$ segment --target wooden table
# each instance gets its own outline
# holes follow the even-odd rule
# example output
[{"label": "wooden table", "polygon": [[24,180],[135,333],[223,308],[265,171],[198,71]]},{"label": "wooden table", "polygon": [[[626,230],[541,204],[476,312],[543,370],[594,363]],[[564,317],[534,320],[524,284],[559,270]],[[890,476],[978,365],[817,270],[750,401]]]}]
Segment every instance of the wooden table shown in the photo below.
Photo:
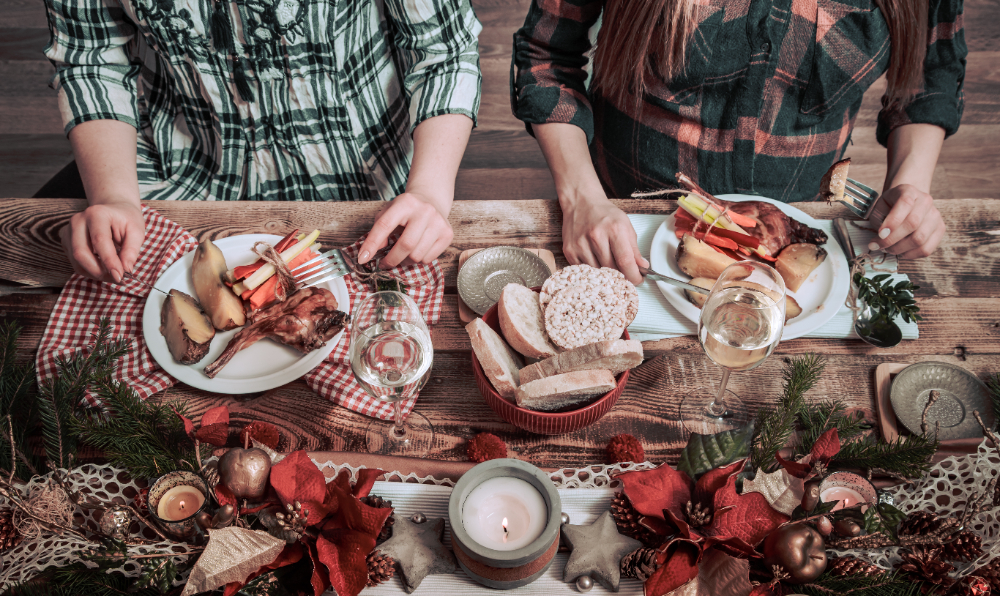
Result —
[{"label": "wooden table", "polygon": [[[603,449],[610,437],[621,432],[639,436],[651,461],[674,461],[685,440],[678,424],[673,421],[679,395],[686,386],[718,383],[720,370],[705,357],[693,336],[646,343],[647,356],[655,357],[633,373],[627,389],[613,411],[595,425],[572,434],[551,437],[525,433],[504,422],[488,408],[476,389],[470,362],[470,344],[457,313],[457,256],[462,250],[501,244],[552,249],[561,265],[561,216],[555,201],[527,200],[519,201],[456,201],[450,220],[456,232],[453,245],[441,259],[447,284],[443,317],[433,331],[435,364],[431,379],[416,405],[438,430],[431,458],[464,462],[466,440],[480,431],[496,433],[510,445],[511,455],[542,466],[575,466],[604,461]],[[1000,199],[970,199],[938,201],[950,232],[942,246],[931,258],[903,263],[900,268],[921,288],[917,294],[924,320],[920,325],[920,338],[887,350],[877,350],[858,340],[800,339],[783,342],[761,369],[733,376],[729,386],[753,407],[774,404],[780,394],[782,362],[790,355],[814,352],[827,356],[827,371],[807,398],[816,401],[838,398],[873,419],[874,369],[879,363],[939,360],[958,364],[981,376],[1000,369]],[[0,319],[14,319],[22,324],[21,354],[34,354],[60,288],[71,272],[59,245],[58,230],[85,202],[72,200],[1,199],[0,212],[0,278],[28,286],[0,298]],[[364,431],[369,419],[320,399],[300,381],[260,394],[236,397],[209,393],[180,385],[170,390],[168,399],[186,399],[196,417],[211,407],[227,402],[237,425],[251,418],[270,421],[282,429],[282,450],[364,451]],[[348,245],[368,229],[380,203],[208,203],[162,202],[153,206],[200,238],[264,232],[280,234],[294,228],[320,228],[324,245]],[[618,204],[630,213],[670,213],[676,205],[668,201],[624,200]],[[796,205],[815,217],[829,218],[844,214],[839,207],[809,203]]]}]

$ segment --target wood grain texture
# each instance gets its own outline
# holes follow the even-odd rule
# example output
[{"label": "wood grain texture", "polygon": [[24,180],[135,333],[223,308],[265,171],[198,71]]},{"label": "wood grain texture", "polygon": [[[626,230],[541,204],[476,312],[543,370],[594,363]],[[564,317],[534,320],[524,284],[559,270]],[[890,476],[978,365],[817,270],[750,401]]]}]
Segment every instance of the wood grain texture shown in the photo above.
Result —
[{"label": "wood grain texture", "polygon": [[57,134],[0,134],[0,195],[28,197],[33,196],[45,182],[57,173],[73,159],[71,144],[61,131]]}]

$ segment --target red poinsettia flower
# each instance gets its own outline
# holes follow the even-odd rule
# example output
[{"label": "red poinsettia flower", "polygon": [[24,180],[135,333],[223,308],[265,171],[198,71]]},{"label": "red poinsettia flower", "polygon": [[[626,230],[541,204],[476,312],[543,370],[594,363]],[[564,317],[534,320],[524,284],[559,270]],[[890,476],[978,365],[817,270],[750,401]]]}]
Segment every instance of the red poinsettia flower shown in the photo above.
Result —
[{"label": "red poinsettia flower", "polygon": [[[754,548],[769,533],[790,518],[771,507],[764,496],[758,493],[738,494],[735,487],[737,476],[743,469],[746,459],[712,470],[699,477],[697,484],[685,473],[664,465],[653,470],[630,472],[619,476],[625,492],[635,509],[643,516],[643,525],[661,536],[670,536],[658,550],[658,561],[661,565],[657,572],[646,581],[644,588],[646,596],[663,596],[698,576],[698,565],[705,550],[712,547],[736,557],[747,558],[760,556]],[[711,514],[710,522],[699,527],[692,527],[688,512],[689,503],[692,510],[698,508]]]},{"label": "red poinsettia flower", "polygon": [[792,476],[803,479],[807,479],[813,476],[815,468],[818,463],[828,466],[833,457],[838,453],[841,447],[838,430],[834,428],[823,433],[814,444],[809,454],[797,461],[789,461],[776,454],[776,458],[779,464]]},{"label": "red poinsettia flower", "polygon": [[228,438],[230,413],[226,405],[221,406],[210,409],[203,414],[199,428],[196,430],[193,422],[188,418],[182,415],[171,404],[171,408],[184,424],[185,431],[192,441],[198,441],[221,447],[225,446]]},{"label": "red poinsettia flower", "polygon": [[[276,569],[299,561],[305,555],[314,563],[311,584],[317,596],[332,587],[342,596],[356,596],[365,587],[368,577],[366,558],[375,546],[376,539],[391,511],[387,508],[376,508],[363,504],[360,499],[367,496],[376,479],[384,473],[380,470],[360,470],[356,484],[351,485],[349,472],[343,471],[329,483],[305,451],[300,450],[290,454],[270,469],[270,484],[283,506],[298,502],[306,514],[307,531],[299,542],[286,548],[266,570]],[[230,596],[229,585],[225,595]]]}]

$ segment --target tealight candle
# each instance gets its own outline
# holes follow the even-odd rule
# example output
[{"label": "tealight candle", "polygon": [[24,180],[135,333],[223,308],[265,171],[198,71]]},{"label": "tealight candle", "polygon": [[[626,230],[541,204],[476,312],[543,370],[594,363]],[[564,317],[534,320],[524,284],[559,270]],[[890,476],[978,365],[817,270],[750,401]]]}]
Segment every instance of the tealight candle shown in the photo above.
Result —
[{"label": "tealight candle", "polygon": [[866,510],[868,506],[878,503],[878,495],[873,485],[866,479],[856,474],[849,472],[838,471],[831,474],[824,479],[820,485],[820,500],[824,502],[839,501],[833,508],[834,511],[859,505],[862,513]]},{"label": "tealight candle", "polygon": [[496,477],[485,481],[470,492],[464,504],[462,515],[462,522],[465,530],[473,541],[494,550],[507,551],[517,550],[531,543],[541,535],[548,522],[547,505],[540,493],[527,481],[512,477]]},{"label": "tealight candle", "polygon": [[178,521],[190,517],[198,512],[206,498],[199,489],[193,486],[179,485],[171,488],[161,496],[157,505],[157,516],[166,521]]},{"label": "tealight candle", "polygon": [[820,495],[822,502],[839,501],[831,510],[836,511],[845,508],[849,508],[861,503],[867,502],[862,495],[852,489],[842,486],[834,486],[823,491]]}]

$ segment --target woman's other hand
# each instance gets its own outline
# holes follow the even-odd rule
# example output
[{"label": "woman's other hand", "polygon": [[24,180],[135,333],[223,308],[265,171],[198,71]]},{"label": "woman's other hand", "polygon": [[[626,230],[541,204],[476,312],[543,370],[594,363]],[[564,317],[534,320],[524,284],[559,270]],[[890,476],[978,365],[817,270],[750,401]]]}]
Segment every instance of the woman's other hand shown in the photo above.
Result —
[{"label": "woman's other hand", "polygon": [[140,203],[132,200],[98,202],[71,217],[70,223],[62,228],[61,237],[64,249],[76,273],[109,283],[119,283],[124,273],[132,271],[145,235],[145,226]]},{"label": "woman's other hand", "polygon": [[417,192],[405,192],[397,197],[384,208],[377,218],[370,233],[362,245],[359,253],[358,262],[365,263],[379,250],[387,245],[389,237],[398,227],[403,226],[403,231],[396,243],[382,262],[389,268],[394,267],[407,260],[414,263],[430,263],[446,250],[453,238],[453,231],[447,220],[447,214],[442,214],[435,205],[432,199]]},{"label": "woman's other hand", "polygon": [[882,250],[903,259],[913,259],[926,257],[933,253],[946,235],[946,229],[943,219],[932,198],[929,194],[909,184],[901,184],[888,190],[881,199],[893,206],[879,228],[879,238],[869,244],[869,250]]},{"label": "woman's other hand", "polygon": [[619,269],[632,284],[641,284],[643,279],[638,266],[648,267],[648,262],[642,256],[637,245],[637,236],[627,215],[604,196],[602,191],[600,196],[587,199],[572,199],[560,197],[563,214],[563,251],[570,264],[588,264],[595,267],[607,267]]}]

